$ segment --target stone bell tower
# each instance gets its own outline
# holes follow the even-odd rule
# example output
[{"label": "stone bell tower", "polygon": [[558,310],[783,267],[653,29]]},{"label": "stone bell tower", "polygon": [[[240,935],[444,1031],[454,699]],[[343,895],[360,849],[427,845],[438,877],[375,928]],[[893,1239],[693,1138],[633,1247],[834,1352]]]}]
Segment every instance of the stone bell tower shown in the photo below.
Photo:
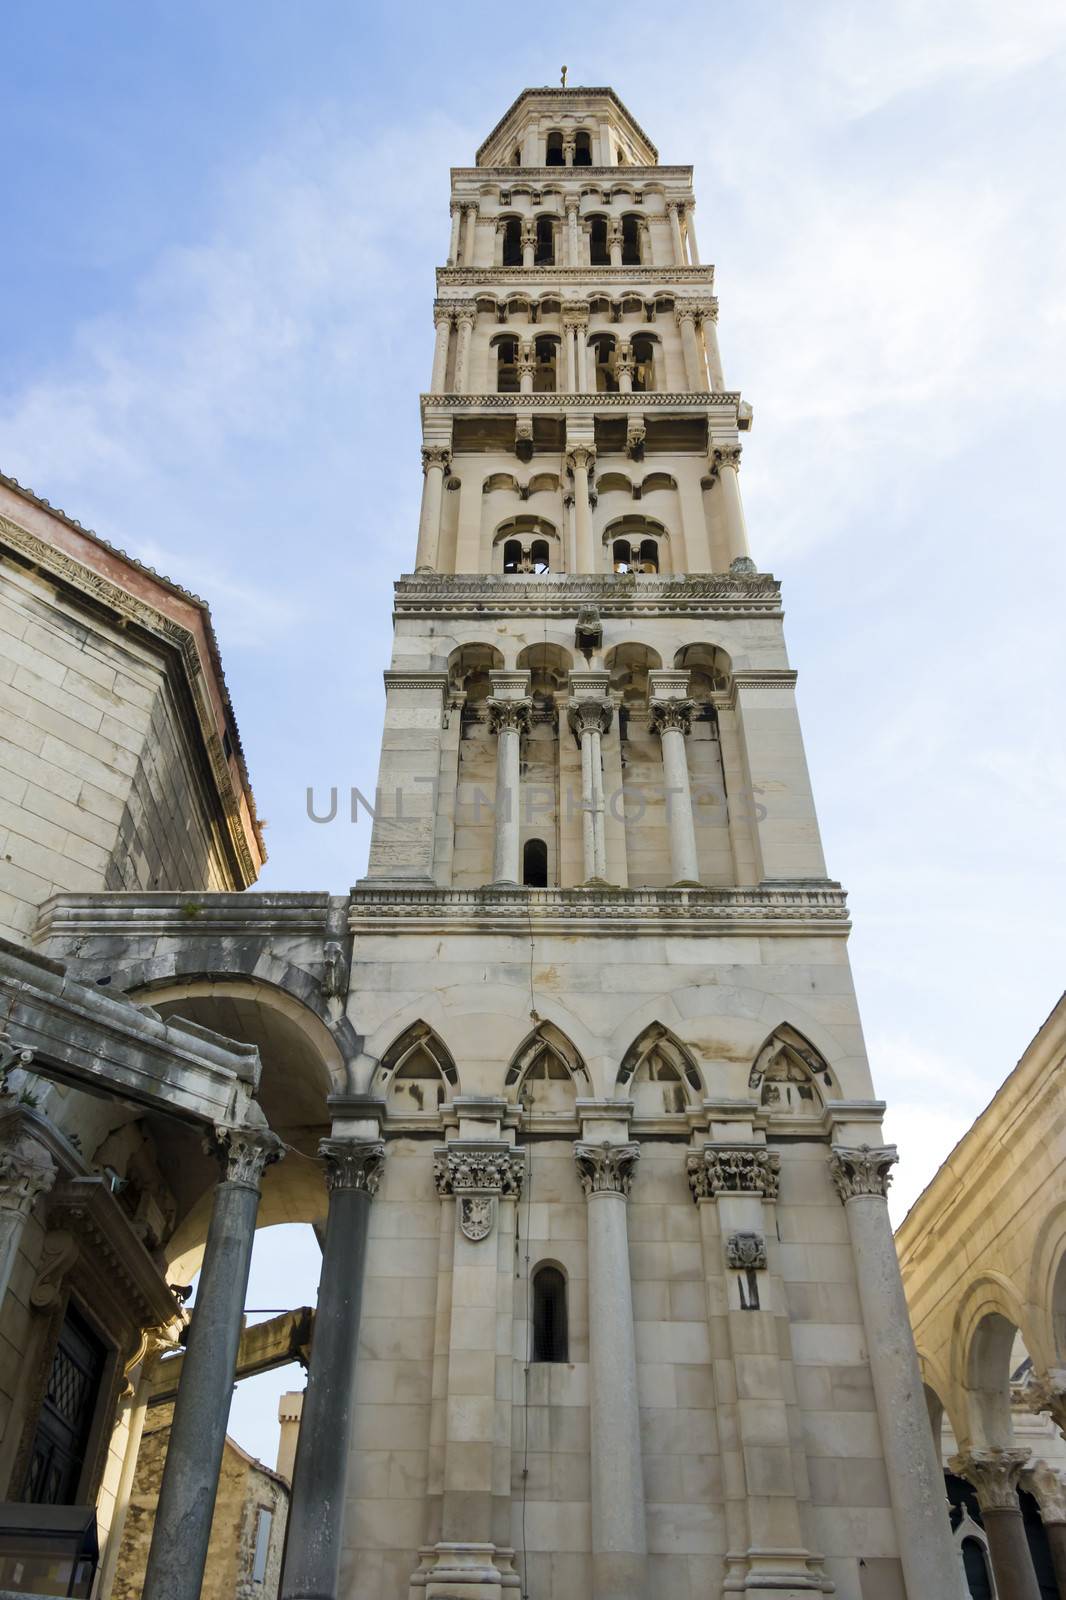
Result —
[{"label": "stone bell tower", "polygon": [[384,1138],[384,1171],[370,1214],[341,1589],[348,1597],[635,1600],[732,1594],[926,1600],[960,1593],[884,1197],[895,1152],[883,1145],[847,959],[845,894],[826,874],[783,637],[780,585],[751,559],[737,476],[753,413],[722,377],[713,271],[697,254],[691,167],[669,166],[610,88],[526,89],[452,183],[450,255],[438,275],[432,381],[422,400],[424,490],[413,573],[398,580],[378,801],[368,874],[352,893],[350,1020],[364,1042],[348,1114],[359,1134]]}]

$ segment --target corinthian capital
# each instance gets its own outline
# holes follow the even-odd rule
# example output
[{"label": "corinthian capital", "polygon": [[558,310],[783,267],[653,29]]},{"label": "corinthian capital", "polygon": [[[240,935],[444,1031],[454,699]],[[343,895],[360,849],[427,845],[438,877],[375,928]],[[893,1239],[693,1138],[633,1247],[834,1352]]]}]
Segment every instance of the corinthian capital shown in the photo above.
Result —
[{"label": "corinthian capital", "polygon": [[215,1129],[214,1141],[205,1138],[204,1147],[208,1154],[216,1156],[222,1165],[223,1179],[226,1183],[258,1190],[266,1167],[283,1158],[284,1148],[280,1139],[267,1128],[233,1128],[220,1126]]},{"label": "corinthian capital", "polygon": [[1032,1453],[1028,1447],[974,1449],[962,1451],[950,1458],[947,1464],[950,1471],[966,1479],[976,1491],[981,1511],[1017,1510],[1019,1505],[1017,1495],[1019,1475]]},{"label": "corinthian capital", "polygon": [[777,1198],[779,1181],[780,1159],[778,1153],[759,1145],[719,1146],[707,1144],[702,1150],[688,1154],[686,1165],[688,1180],[694,1201],[717,1198],[722,1193],[749,1194],[772,1200]]},{"label": "corinthian capital", "polygon": [[594,446],[588,445],[575,445],[568,450],[566,457],[566,463],[568,470],[572,473],[580,469],[590,470],[594,466],[596,458],[596,452]]},{"label": "corinthian capital", "polygon": [[1021,1486],[1036,1498],[1039,1507],[1042,1521],[1045,1525],[1066,1523],[1066,1483],[1060,1473],[1043,1460],[1034,1460],[1022,1469]]},{"label": "corinthian capital", "polygon": [[458,324],[468,323],[472,328],[476,323],[477,317],[477,306],[463,301],[453,306],[454,314]]},{"label": "corinthian capital", "polygon": [[874,1147],[864,1146],[859,1148],[833,1147],[829,1156],[830,1174],[842,1203],[857,1197],[870,1196],[885,1198],[892,1179],[891,1168],[899,1158],[896,1146]]},{"label": "corinthian capital", "polygon": [[686,735],[690,732],[692,715],[695,705],[693,700],[686,698],[654,698],[649,701],[650,728],[661,736],[665,730],[677,729]]},{"label": "corinthian capital", "polygon": [[695,323],[699,315],[699,307],[697,303],[689,301],[679,301],[675,306],[675,319],[679,328],[685,320]]},{"label": "corinthian capital", "polygon": [[525,1172],[525,1151],[507,1146],[451,1144],[434,1150],[434,1178],[438,1194],[442,1198],[477,1194],[521,1198]]},{"label": "corinthian capital", "polygon": [[433,467],[438,467],[443,471],[447,470],[450,464],[451,454],[446,446],[424,446],[421,451],[422,467],[424,475]]},{"label": "corinthian capital", "polygon": [[1022,1399],[1027,1409],[1036,1414],[1048,1413],[1061,1433],[1066,1437],[1066,1369],[1054,1368],[1048,1371],[1031,1373],[1021,1391]]},{"label": "corinthian capital", "polygon": [[641,1153],[637,1144],[614,1144],[606,1140],[602,1144],[576,1143],[574,1149],[579,1179],[586,1197],[598,1193],[615,1193],[627,1198],[630,1194],[636,1165]]},{"label": "corinthian capital", "polygon": [[512,729],[520,733],[529,731],[531,725],[532,709],[532,702],[530,698],[508,699],[489,698],[486,702],[489,713],[491,730],[495,733]]},{"label": "corinthian capital", "polygon": [[568,725],[579,742],[586,732],[593,732],[603,735],[610,729],[613,713],[613,704],[609,700],[583,699],[569,703],[567,711]]},{"label": "corinthian capital", "polygon": [[715,471],[719,472],[724,468],[730,468],[735,471],[739,472],[742,450],[740,444],[714,446],[712,460]]},{"label": "corinthian capital", "polygon": [[338,1138],[326,1138],[319,1142],[319,1154],[325,1163],[327,1187],[331,1190],[363,1190],[372,1198],[376,1195],[384,1169],[385,1147],[382,1140],[361,1140]]}]

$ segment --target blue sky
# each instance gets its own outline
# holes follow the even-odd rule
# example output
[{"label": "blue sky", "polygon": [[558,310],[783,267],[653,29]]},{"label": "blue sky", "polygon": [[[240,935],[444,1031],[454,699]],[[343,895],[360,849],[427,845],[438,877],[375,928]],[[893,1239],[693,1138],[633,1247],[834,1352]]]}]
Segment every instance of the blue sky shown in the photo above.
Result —
[{"label": "blue sky", "polygon": [[[717,263],[725,376],[757,410],[741,476],[755,558],[784,582],[789,640],[830,869],[848,888],[856,921],[852,954],[877,1087],[903,1155],[894,1204],[900,1214],[1006,1074],[1063,989],[1062,480],[1066,354],[1065,11],[1051,0],[784,4],[675,4],[668,22],[624,1],[585,9],[567,60],[570,82],[612,83],[668,160],[695,163],[701,257]],[[0,467],[211,602],[271,853],[262,887],[347,889],[365,866],[366,824],[315,826],[305,817],[306,786],[374,789],[392,578],[412,563],[420,487],[417,395],[430,374],[433,271],[448,249],[447,166],[472,162],[474,149],[522,86],[558,80],[559,48],[488,4],[380,8],[329,3],[11,3],[4,10],[6,248],[0,255]],[[258,1251],[251,1305],[313,1297],[316,1259],[301,1235],[271,1229]],[[242,1389],[232,1423],[239,1439],[270,1459],[278,1377]]]}]

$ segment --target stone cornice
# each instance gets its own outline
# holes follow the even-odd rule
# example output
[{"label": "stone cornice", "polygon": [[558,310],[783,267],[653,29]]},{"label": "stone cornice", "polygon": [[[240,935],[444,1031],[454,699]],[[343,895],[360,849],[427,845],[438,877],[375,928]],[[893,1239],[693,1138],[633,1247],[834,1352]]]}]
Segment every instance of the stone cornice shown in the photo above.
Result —
[{"label": "stone cornice", "polygon": [[739,577],[729,574],[701,574],[668,577],[628,574],[521,576],[474,574],[421,574],[402,577],[395,586],[395,616],[446,614],[453,617],[521,616],[531,613],[541,616],[577,618],[580,611],[594,604],[602,616],[665,615],[782,616],[780,586],[770,573]]},{"label": "stone cornice", "polygon": [[473,285],[499,283],[504,286],[528,279],[538,283],[554,280],[568,284],[583,282],[590,284],[590,293],[604,284],[628,285],[644,282],[660,285],[677,284],[697,284],[709,288],[713,286],[715,265],[642,265],[628,266],[589,266],[567,267],[548,265],[529,267],[441,267],[436,270],[438,288],[447,285]]},{"label": "stone cornice", "polygon": [[51,1197],[48,1213],[50,1226],[68,1231],[92,1247],[99,1270],[104,1274],[112,1294],[119,1294],[131,1314],[147,1326],[165,1326],[180,1315],[180,1307],[159,1266],[142,1243],[110,1189],[106,1179],[96,1175],[76,1178],[60,1185]]},{"label": "stone cornice", "polygon": [[575,408],[591,413],[606,410],[642,412],[652,410],[688,410],[704,412],[715,408],[734,415],[741,402],[739,391],[706,391],[663,393],[658,392],[626,393],[620,392],[577,393],[548,392],[463,394],[449,393],[425,393],[420,396],[421,412],[450,410],[497,411],[518,411]]},{"label": "stone cornice", "polygon": [[505,888],[457,889],[362,886],[352,891],[348,926],[353,932],[414,931],[423,924],[426,932],[527,932],[531,925],[539,932],[607,936],[683,925],[685,931],[725,932],[758,936],[774,930],[844,937],[850,926],[844,893],[839,884],[826,881],[787,888],[616,889],[612,888],[534,889]]},{"label": "stone cornice", "polygon": [[168,937],[179,933],[183,940],[198,938],[213,941],[221,937],[310,937],[318,941],[336,935],[332,912],[345,903],[324,892],[230,893],[115,891],[104,894],[67,894],[52,897],[42,905],[34,938],[39,942],[69,934],[126,937]]}]

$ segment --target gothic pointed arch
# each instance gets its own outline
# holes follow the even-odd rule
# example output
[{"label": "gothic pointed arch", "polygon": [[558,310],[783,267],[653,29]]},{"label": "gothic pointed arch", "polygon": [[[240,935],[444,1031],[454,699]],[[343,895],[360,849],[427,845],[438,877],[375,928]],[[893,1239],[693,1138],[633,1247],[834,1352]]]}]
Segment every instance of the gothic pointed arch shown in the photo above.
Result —
[{"label": "gothic pointed arch", "polygon": [[407,1028],[383,1054],[375,1074],[372,1092],[384,1096],[390,1112],[405,1114],[436,1111],[459,1087],[458,1074],[452,1056],[437,1033],[424,1021],[419,1020]]},{"label": "gothic pointed arch", "polygon": [[825,1099],[838,1097],[839,1091],[835,1076],[824,1057],[800,1032],[789,1024],[781,1024],[774,1030],[756,1055],[749,1077],[749,1089],[756,1095],[759,1104],[769,1112],[787,1116],[820,1115]]},{"label": "gothic pointed arch", "polygon": [[591,1084],[585,1063],[574,1045],[560,1029],[550,1022],[539,1022],[515,1052],[505,1077],[505,1089],[509,1097],[523,1102],[529,1112],[575,1114],[577,1095],[591,1095]]},{"label": "gothic pointed arch", "polygon": [[663,1024],[656,1021],[644,1029],[628,1048],[619,1069],[616,1082],[619,1091],[627,1090],[634,1102],[637,1117],[683,1112],[693,1099],[700,1099],[704,1091],[703,1080],[693,1057],[685,1045]]}]

